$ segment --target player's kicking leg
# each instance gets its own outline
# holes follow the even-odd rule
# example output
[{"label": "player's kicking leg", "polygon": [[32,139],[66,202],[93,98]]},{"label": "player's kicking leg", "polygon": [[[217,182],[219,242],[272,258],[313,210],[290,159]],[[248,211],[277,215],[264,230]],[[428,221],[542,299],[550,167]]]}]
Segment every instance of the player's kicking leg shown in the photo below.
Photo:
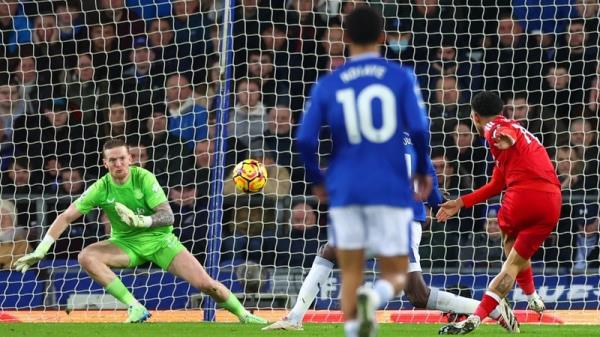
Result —
[{"label": "player's kicking leg", "polygon": [[[473,299],[460,296],[438,289],[428,287],[425,282],[422,273],[420,262],[419,248],[422,234],[422,224],[413,220],[411,234],[412,234],[411,249],[409,256],[409,264],[407,282],[405,289],[405,293],[411,304],[418,309],[423,309],[438,310],[447,313],[452,313],[462,315],[469,315],[475,312],[475,311],[480,302]],[[503,328],[510,332],[519,332],[519,325],[513,312],[507,304],[505,307],[500,306],[492,311],[489,315],[492,319],[496,320]]]},{"label": "player's kicking leg", "polygon": [[104,287],[106,292],[110,294],[122,303],[128,306],[128,317],[125,323],[140,323],[145,321],[152,316],[149,311],[141,304],[137,301],[131,293],[111,269],[112,268],[125,268],[136,264],[136,261],[129,261],[136,256],[127,253],[124,249],[108,241],[103,241],[90,245],[82,250],[78,257],[79,263],[89,276]]},{"label": "player's kicking leg", "polygon": [[[530,259],[528,259],[526,267],[521,271],[519,273],[516,278],[516,282],[522,290],[526,296],[528,300],[528,309],[532,310],[536,312],[541,315],[545,309],[545,305],[535,288],[532,269]],[[513,237],[507,236],[505,234],[503,243],[505,256],[508,256],[513,248],[515,241]]]},{"label": "player's kicking leg", "polygon": [[[521,256],[512,244],[515,241],[508,237],[505,241],[510,249],[506,261],[505,261],[499,274],[493,279],[488,288],[475,312],[462,322],[445,326],[440,329],[439,333],[452,335],[465,334],[472,332],[479,327],[483,318],[488,316],[492,310],[500,304],[502,308],[506,309],[508,307],[505,298],[512,289],[518,276],[528,269],[531,270],[529,259],[535,250],[533,252],[525,254],[527,257]],[[533,285],[533,279],[531,278],[531,285]]]},{"label": "player's kicking leg", "polygon": [[169,272],[187,281],[194,287],[205,293],[214,299],[218,305],[233,314],[243,323],[251,323],[264,324],[269,323],[264,319],[253,315],[245,309],[236,297],[221,283],[211,278],[197,259],[187,250],[184,249],[176,255],[168,267]]}]

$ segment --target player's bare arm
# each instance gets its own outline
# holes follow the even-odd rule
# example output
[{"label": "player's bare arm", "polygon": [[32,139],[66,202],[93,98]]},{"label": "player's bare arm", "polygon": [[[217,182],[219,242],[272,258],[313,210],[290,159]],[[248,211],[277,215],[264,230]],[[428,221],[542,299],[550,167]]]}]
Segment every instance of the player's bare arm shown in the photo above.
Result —
[{"label": "player's bare arm", "polygon": [[37,247],[35,251],[20,258],[14,263],[15,269],[18,271],[25,272],[33,265],[40,261],[47,253],[57,238],[59,238],[69,225],[76,220],[82,215],[72,203],[67,209],[67,210],[60,214],[54,221],[43,239]]},{"label": "player's bare arm", "polygon": [[47,235],[51,236],[55,239],[59,238],[69,225],[83,215],[78,210],[73,203],[64,212],[57,216],[57,217],[51,225],[47,233]]},{"label": "player's bare arm", "polygon": [[454,200],[450,200],[440,205],[440,207],[436,215],[437,221],[441,222],[445,222],[451,217],[458,213],[464,205],[463,199],[459,198]]},{"label": "player's bare arm", "polygon": [[174,224],[174,215],[172,210],[168,202],[164,202],[160,204],[154,209],[155,213],[151,217],[152,220],[151,227],[155,227],[168,226]]}]

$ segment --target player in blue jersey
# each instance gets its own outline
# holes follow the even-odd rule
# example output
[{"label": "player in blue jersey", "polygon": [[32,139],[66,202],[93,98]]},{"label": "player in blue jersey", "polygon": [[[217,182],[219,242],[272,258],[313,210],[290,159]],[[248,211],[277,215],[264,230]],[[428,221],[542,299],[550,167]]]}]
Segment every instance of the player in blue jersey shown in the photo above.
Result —
[{"label": "player in blue jersey", "polygon": [[[341,305],[345,323],[346,337],[373,336],[376,332],[375,309],[386,303],[404,288],[409,261],[408,256],[411,244],[411,224],[415,197],[424,200],[431,190],[432,178],[427,172],[427,162],[429,151],[429,134],[423,103],[414,73],[379,56],[379,46],[384,42],[383,20],[380,14],[369,6],[360,6],[344,18],[345,36],[348,40],[351,60],[328,75],[321,78],[312,89],[310,106],[304,116],[297,138],[298,149],[305,163],[307,180],[313,185],[313,193],[323,202],[328,200],[330,208],[329,242],[335,249],[342,276]],[[317,161],[318,137],[323,126],[329,126],[333,145],[328,169],[323,177]],[[381,279],[376,281],[373,288],[362,287],[365,256],[377,256]],[[403,144],[405,131],[409,134],[414,146],[416,163],[414,179],[419,189],[413,192],[411,178],[408,173]]]},{"label": "player in blue jersey", "polygon": [[[415,308],[422,309],[438,310],[444,312],[471,315],[479,305],[479,301],[457,295],[435,288],[428,287],[424,280],[420,263],[419,248],[423,224],[426,220],[426,208],[422,202],[415,201],[413,209],[414,217],[412,224],[412,242],[410,254],[407,281],[404,291],[409,301]],[[335,257],[335,252],[332,246],[325,244],[319,251],[305,279],[299,292],[297,301],[286,317],[262,329],[263,330],[303,330],[302,323],[305,314],[313,302],[321,288],[326,285],[336,262]],[[491,318],[497,320],[500,325],[509,332],[518,332],[519,326],[512,310],[505,302],[490,314]],[[436,173],[430,161],[428,161],[428,170],[433,179],[433,188],[426,202],[435,209],[442,201],[442,196],[438,188]],[[409,174],[412,174],[412,169],[415,165],[414,154],[410,138],[405,134],[404,142]]]}]

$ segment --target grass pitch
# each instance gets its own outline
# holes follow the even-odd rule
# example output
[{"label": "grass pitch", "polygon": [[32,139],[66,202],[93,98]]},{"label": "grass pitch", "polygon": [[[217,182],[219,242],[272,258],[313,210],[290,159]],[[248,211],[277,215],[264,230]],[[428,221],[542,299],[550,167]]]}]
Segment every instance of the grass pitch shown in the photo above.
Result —
[{"label": "grass pitch", "polygon": [[[133,324],[101,323],[6,323],[0,325],[0,336],[5,337],[146,337],[273,337],[285,336],[296,337],[340,337],[344,336],[342,324],[305,324],[304,331],[260,331],[262,326],[227,323],[155,323]],[[589,337],[600,336],[600,326],[572,325],[521,325],[521,336],[567,337]],[[437,332],[441,325],[437,324],[381,324],[379,337],[406,337],[437,336]],[[497,325],[484,325],[469,336],[494,337],[505,337],[510,336]]]}]

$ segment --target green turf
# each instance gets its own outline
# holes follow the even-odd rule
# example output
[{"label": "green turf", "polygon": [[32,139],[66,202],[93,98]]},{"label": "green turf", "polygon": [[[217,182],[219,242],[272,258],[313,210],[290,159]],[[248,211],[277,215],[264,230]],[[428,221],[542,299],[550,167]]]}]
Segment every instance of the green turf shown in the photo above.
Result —
[{"label": "green turf", "polygon": [[[299,332],[273,331],[267,332],[259,330],[261,326],[224,323],[155,323],[133,324],[72,323],[40,323],[36,324],[16,323],[0,324],[0,336],[5,337],[106,337],[227,337],[274,337],[281,336],[304,337],[313,336],[318,337],[343,336],[343,327],[339,324],[305,324],[305,331]],[[567,337],[587,337],[600,336],[600,326],[555,326],[523,325],[521,336]],[[440,325],[430,324],[381,324],[379,337],[403,337],[436,336]],[[507,333],[498,326],[485,325],[469,336],[494,337],[507,337]]]}]

